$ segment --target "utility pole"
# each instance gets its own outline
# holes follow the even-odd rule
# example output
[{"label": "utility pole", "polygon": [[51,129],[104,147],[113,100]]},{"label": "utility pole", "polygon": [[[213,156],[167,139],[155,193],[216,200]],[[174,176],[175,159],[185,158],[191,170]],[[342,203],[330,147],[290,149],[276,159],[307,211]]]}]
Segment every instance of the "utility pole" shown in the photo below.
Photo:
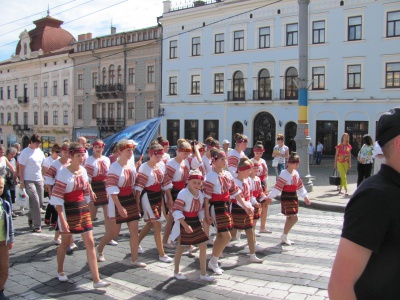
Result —
[{"label": "utility pole", "polygon": [[127,89],[127,64],[126,41],[126,35],[124,38],[124,75],[123,94],[123,129],[125,129],[126,125],[126,119],[127,101],[127,95],[126,97]]},{"label": "utility pole", "polygon": [[299,169],[299,173],[302,179],[304,186],[308,192],[311,192],[313,187],[312,178],[309,171],[309,163],[308,146],[311,140],[309,135],[308,104],[308,7],[311,0],[298,0],[299,10],[299,83],[298,116],[297,133],[295,138],[297,151],[301,161]]}]

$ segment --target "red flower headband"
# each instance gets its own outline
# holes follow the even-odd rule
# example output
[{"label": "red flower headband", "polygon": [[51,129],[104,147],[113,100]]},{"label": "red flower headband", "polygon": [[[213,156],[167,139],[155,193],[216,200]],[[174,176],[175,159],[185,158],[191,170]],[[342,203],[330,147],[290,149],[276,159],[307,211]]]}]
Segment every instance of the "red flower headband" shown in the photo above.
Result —
[{"label": "red flower headband", "polygon": [[215,155],[211,157],[211,164],[217,160],[223,157],[226,157],[226,155],[224,151],[222,151],[220,152]]},{"label": "red flower headband", "polygon": [[196,179],[203,180],[204,179],[202,175],[198,175],[192,174],[194,175],[189,175],[188,180]]},{"label": "red flower headband", "polygon": [[136,147],[132,144],[128,143],[129,144],[126,144],[118,149],[120,150],[118,151],[122,152],[124,150],[129,148],[133,149]]},{"label": "red flower headband", "polygon": [[252,169],[252,165],[250,164],[248,165],[246,165],[241,167],[236,170],[238,171],[243,171],[247,170]]},{"label": "red flower headband", "polygon": [[265,152],[265,149],[264,148],[260,148],[256,147],[258,148],[253,148],[253,152]]},{"label": "red flower headband", "polygon": [[97,141],[92,144],[93,147],[97,146],[101,146],[104,150],[105,144],[101,142],[97,142]]},{"label": "red flower headband", "polygon": [[68,146],[62,146],[61,149],[63,151],[68,151]]},{"label": "red flower headband", "polygon": [[190,148],[178,148],[178,152],[184,152],[191,153],[192,151],[192,149]]},{"label": "red flower headband", "polygon": [[73,150],[69,150],[69,154],[72,156],[77,153],[86,153],[86,152],[85,148],[80,148]]},{"label": "red flower headband", "polygon": [[239,139],[235,141],[238,143],[247,143],[248,141],[248,139]]},{"label": "red flower headband", "polygon": [[164,155],[164,150],[162,149],[158,149],[156,150],[150,150],[149,153],[151,155]]},{"label": "red flower headband", "polygon": [[169,141],[165,140],[167,141],[164,141],[160,142],[160,145],[165,146],[169,146]]}]

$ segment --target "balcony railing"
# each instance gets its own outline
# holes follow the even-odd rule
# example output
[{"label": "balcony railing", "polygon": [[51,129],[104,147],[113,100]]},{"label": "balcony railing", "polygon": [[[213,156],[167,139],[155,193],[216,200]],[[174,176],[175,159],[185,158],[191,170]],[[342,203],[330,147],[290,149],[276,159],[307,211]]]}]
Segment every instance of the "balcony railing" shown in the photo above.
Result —
[{"label": "balcony railing", "polygon": [[297,100],[298,98],[298,90],[296,89],[280,89],[280,99],[283,100]]},{"label": "balcony railing", "polygon": [[107,97],[112,96],[116,97],[121,93],[124,91],[123,85],[119,83],[117,84],[107,84],[97,85],[95,86],[96,94],[98,97],[99,98],[109,98]]},{"label": "balcony railing", "polygon": [[268,90],[253,90],[253,100],[272,100],[272,90],[270,89]]},{"label": "balcony railing", "polygon": [[18,133],[21,133],[25,131],[31,131],[32,129],[32,125],[22,124],[24,125],[18,124],[14,124],[13,126],[13,130]]},{"label": "balcony railing", "polygon": [[28,104],[29,102],[29,97],[25,96],[21,96],[23,97],[18,97],[17,99],[19,104],[24,105],[24,104]]},{"label": "balcony railing", "polygon": [[170,11],[175,11],[185,9],[202,6],[217,3],[223,1],[221,0],[185,0],[177,2],[176,4],[171,6]]},{"label": "balcony railing", "polygon": [[17,124],[14,124],[13,126],[13,130],[16,131],[21,130],[21,125]]},{"label": "balcony railing", "polygon": [[121,118],[98,118],[96,119],[97,125],[101,131],[116,131],[117,129],[121,129],[123,126],[123,119]]},{"label": "balcony railing", "polygon": [[228,91],[227,94],[227,100],[230,101],[244,101],[245,99],[246,91],[244,90],[240,90],[242,91]]}]

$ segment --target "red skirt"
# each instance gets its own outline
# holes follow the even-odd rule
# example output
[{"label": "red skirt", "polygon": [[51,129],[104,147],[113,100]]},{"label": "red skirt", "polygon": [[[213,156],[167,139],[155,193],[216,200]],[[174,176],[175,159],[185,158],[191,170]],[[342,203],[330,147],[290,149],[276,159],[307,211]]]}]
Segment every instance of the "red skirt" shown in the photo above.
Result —
[{"label": "red skirt", "polygon": [[284,191],[282,191],[281,198],[281,213],[285,215],[294,215],[298,213],[299,204],[298,203],[298,199],[296,191],[292,192]]},{"label": "red skirt", "polygon": [[92,181],[91,185],[92,187],[93,192],[96,194],[96,200],[94,203],[95,207],[96,206],[108,205],[108,196],[106,190],[106,182],[101,180],[102,181]]},{"label": "red skirt", "polygon": [[[64,207],[66,218],[69,228],[70,233],[75,234],[79,234],[84,233],[93,229],[93,227],[89,209],[89,207],[85,200],[83,196],[83,190],[78,191],[74,191],[70,193],[66,193],[64,196]],[[62,234],[70,234],[65,232],[59,232]]]},{"label": "red skirt", "polygon": [[232,209],[233,227],[236,229],[244,230],[252,228],[254,226],[253,217],[252,215],[248,215],[244,209],[238,205],[234,203],[232,203]]},{"label": "red skirt", "polygon": [[210,203],[210,209],[214,208],[215,216],[214,225],[218,233],[219,232],[223,232],[230,231],[233,227],[233,223],[232,216],[229,210],[228,206],[229,202],[223,201],[214,201]]},{"label": "red skirt", "polygon": [[208,240],[208,238],[203,230],[201,223],[198,217],[198,216],[194,217],[185,217],[185,222],[192,228],[193,232],[194,233],[187,233],[183,227],[184,226],[180,225],[180,244],[183,245],[190,245],[199,244]]},{"label": "red skirt", "polygon": [[124,207],[127,212],[127,216],[128,217],[124,218],[119,214],[117,207],[115,207],[116,221],[117,224],[121,224],[141,219],[140,218],[140,216],[133,192],[129,195],[125,196],[118,196],[119,201],[122,206]]},{"label": "red skirt", "polygon": [[[147,193],[148,200],[153,213],[155,218],[155,220],[159,220],[161,216],[162,212],[162,191],[153,191],[145,189],[141,192],[141,199],[144,194]],[[147,215],[145,211],[144,214],[144,221],[147,222],[152,221],[152,220],[149,215]]]}]

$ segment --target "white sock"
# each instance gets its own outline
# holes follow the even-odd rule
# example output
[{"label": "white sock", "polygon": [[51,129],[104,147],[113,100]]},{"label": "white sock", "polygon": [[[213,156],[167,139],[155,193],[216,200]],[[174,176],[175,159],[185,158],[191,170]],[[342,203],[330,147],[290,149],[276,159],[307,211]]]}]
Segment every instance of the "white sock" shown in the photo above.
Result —
[{"label": "white sock", "polygon": [[254,254],[250,254],[250,258],[255,258],[256,256],[255,252]]},{"label": "white sock", "polygon": [[210,260],[211,264],[215,265],[218,264],[218,257],[212,256]]}]

